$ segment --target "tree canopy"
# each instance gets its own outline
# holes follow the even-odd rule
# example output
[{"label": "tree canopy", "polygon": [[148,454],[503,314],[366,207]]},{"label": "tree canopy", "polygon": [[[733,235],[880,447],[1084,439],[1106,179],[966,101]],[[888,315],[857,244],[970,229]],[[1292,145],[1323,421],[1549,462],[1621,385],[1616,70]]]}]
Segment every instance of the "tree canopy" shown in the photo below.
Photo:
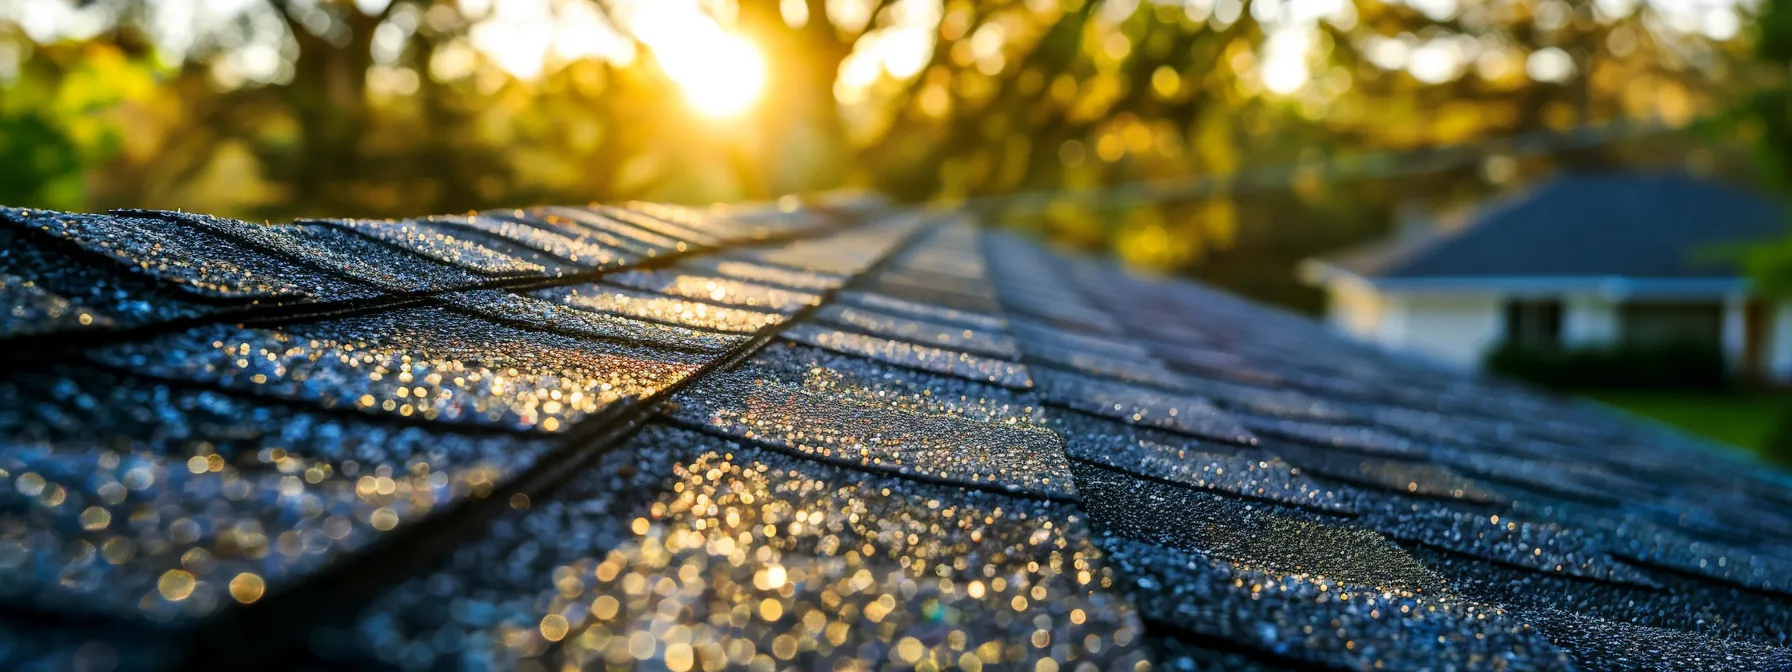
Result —
[{"label": "tree canopy", "polygon": [[[1195,179],[1211,184],[1202,197],[1110,207],[1069,196],[998,213],[1005,221],[1162,268],[1215,270],[1274,259],[1277,264],[1381,230],[1415,199],[1438,207],[1560,164],[1676,162],[1721,166],[1703,141],[1649,139],[1647,153],[1621,143],[1544,155],[1499,152],[1394,179],[1343,177],[1326,167],[1400,160],[1401,152],[1625,120],[1678,128],[1723,109],[1755,83],[1744,74],[1751,47],[1784,60],[1785,41],[1769,34],[1784,12],[1764,14],[1759,46],[1750,40],[1751,6],[1608,0],[496,0],[0,0],[0,202],[70,208],[132,206],[198,209],[250,217],[394,216],[540,203],[641,198],[687,201],[758,199],[827,188],[867,186],[903,199],[956,199]],[[1251,260],[1224,258],[1243,238],[1256,241]],[[1267,169],[1273,189],[1232,178]]]}]

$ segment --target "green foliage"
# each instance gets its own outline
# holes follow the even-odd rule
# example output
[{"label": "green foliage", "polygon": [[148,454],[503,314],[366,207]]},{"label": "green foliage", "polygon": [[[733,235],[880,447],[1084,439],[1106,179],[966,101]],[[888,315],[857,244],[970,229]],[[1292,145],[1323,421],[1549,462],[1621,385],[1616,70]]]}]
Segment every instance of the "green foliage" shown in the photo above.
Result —
[{"label": "green foliage", "polygon": [[1723,390],[1731,385],[1730,375],[1722,352],[1715,346],[1683,342],[1659,345],[1588,348],[1532,348],[1504,345],[1491,352],[1485,362],[1487,370],[1559,390],[1630,390],[1645,389],[1668,390]]},{"label": "green foliage", "polygon": [[[156,0],[107,0],[106,23],[65,41],[0,20],[0,60],[22,53],[21,77],[0,83],[0,202],[61,208],[180,207],[261,220],[305,216],[399,216],[550,202],[756,199],[836,187],[869,187],[902,199],[941,201],[1028,192],[1050,194],[1021,206],[987,208],[1000,223],[1161,270],[1189,273],[1275,301],[1315,306],[1317,295],[1292,283],[1294,261],[1385,233],[1392,211],[1410,201],[1447,208],[1566,162],[1605,160],[1606,147],[1572,156],[1405,172],[1399,160],[1367,161],[1365,157],[1629,117],[1684,119],[1708,109],[1733,47],[1691,34],[1663,46],[1650,38],[1647,11],[1589,14],[1553,0],[1517,12],[1466,2],[1450,16],[1428,15],[1407,4],[1361,0],[1332,6],[1321,15],[1247,3],[1108,0],[747,0],[707,3],[721,27],[752,40],[772,66],[757,107],[723,122],[693,114],[656,45],[627,26],[630,8],[671,5],[673,0],[464,3],[450,0],[237,0],[181,27],[179,40],[157,40]],[[1100,203],[1068,194],[1105,185],[1193,181],[1212,185],[1169,200],[1150,194],[1126,203]],[[1369,57],[1375,53],[1461,53],[1465,42],[1483,45],[1446,73]],[[1571,74],[1540,82],[1526,76],[1526,57],[1542,49],[1560,49],[1574,61]],[[1271,59],[1270,32],[1312,45],[1290,89],[1289,59]],[[1389,169],[1374,178],[1339,182],[1326,163]],[[1547,28],[1531,10],[1561,10]],[[586,50],[600,33],[617,37],[603,49]],[[1648,156],[1685,154],[1651,145]]]},{"label": "green foliage", "polygon": [[121,105],[141,97],[152,85],[150,67],[142,61],[131,59],[107,44],[53,46],[44,49],[20,70],[17,80],[5,86],[0,97],[0,203],[22,204],[63,209],[81,209],[87,202],[86,173],[116,156],[121,145],[121,128],[112,113]]},{"label": "green foliage", "polygon": [[20,113],[0,112],[0,203],[24,203],[62,209],[79,209],[85,204],[84,172],[88,165],[82,161],[82,148],[41,112],[29,110]]},{"label": "green foliage", "polygon": [[1659,390],[1629,391],[1596,390],[1584,393],[1605,404],[1704,436],[1765,454],[1769,438],[1792,408],[1792,398],[1783,394],[1752,391],[1663,391]]},{"label": "green foliage", "polygon": [[1783,466],[1792,467],[1792,404],[1782,404],[1778,418],[1760,447],[1759,452],[1765,459]]},{"label": "green foliage", "polygon": [[1765,296],[1776,297],[1792,297],[1792,236],[1775,241],[1759,244],[1744,252],[1743,263],[1744,270],[1753,281],[1756,291]]},{"label": "green foliage", "polygon": [[[1787,75],[1792,69],[1792,0],[1766,0],[1755,23],[1755,65],[1761,79],[1756,91],[1739,109],[1735,115],[1744,134],[1753,140],[1754,152],[1767,183],[1783,191],[1792,191],[1792,91],[1788,87]],[[1792,297],[1792,236],[1784,240],[1752,249],[1745,259],[1745,267],[1762,294],[1779,298]]]}]

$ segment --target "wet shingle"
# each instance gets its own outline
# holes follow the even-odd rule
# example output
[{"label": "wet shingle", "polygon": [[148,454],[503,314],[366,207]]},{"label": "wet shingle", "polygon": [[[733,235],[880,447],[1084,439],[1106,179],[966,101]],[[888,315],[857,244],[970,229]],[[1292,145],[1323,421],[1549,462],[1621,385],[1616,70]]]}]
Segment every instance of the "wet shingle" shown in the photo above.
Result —
[{"label": "wet shingle", "polygon": [[95,361],[161,378],[208,384],[266,396],[314,402],[324,407],[409,418],[553,432],[568,429],[573,422],[623,400],[649,396],[684,378],[713,357],[525,330],[484,321],[439,308],[411,308],[397,311],[271,328],[203,327],[142,341],[101,348],[91,354]]},{"label": "wet shingle", "polygon": [[[9,295],[4,306],[9,314],[39,315],[45,320],[17,318],[0,337],[58,333],[74,329],[92,329],[92,325],[80,325],[79,309],[86,309],[96,320],[105,318],[118,327],[132,327],[161,321],[192,317],[228,309],[230,303],[216,301],[165,285],[99,255],[78,255],[46,234],[0,227],[0,275],[11,276],[9,291],[21,292]],[[63,306],[53,297],[58,297],[68,305]]]},{"label": "wet shingle", "polygon": [[814,324],[802,324],[793,327],[783,335],[791,340],[847,354],[862,356],[892,364],[957,376],[973,380],[1022,389],[1032,386],[1024,365],[1013,362],[990,358],[974,354],[834,329]]},{"label": "wet shingle", "polygon": [[722,244],[726,240],[737,239],[741,234],[733,227],[725,224],[726,220],[712,221],[709,226],[693,225],[673,220],[684,218],[655,216],[666,212],[651,214],[635,208],[606,206],[599,205],[589,208],[596,213],[687,244],[687,246],[712,247]]},{"label": "wet shingle", "polygon": [[0,314],[0,337],[49,333],[91,328],[104,328],[114,325],[112,318],[74,303],[67,297],[48,291],[33,281],[12,275],[0,274],[0,306],[5,306],[6,312]]},{"label": "wet shingle", "polygon": [[670,416],[690,426],[701,427],[827,461],[935,481],[1054,496],[1070,496],[1074,491],[1057,435],[1042,428],[933,413],[923,405],[842,391],[805,389],[801,379],[766,374],[769,369],[749,366],[712,375],[673,399]]},{"label": "wet shingle", "polygon": [[1003,359],[1019,359],[1019,354],[1011,338],[999,330],[969,328],[886,314],[871,310],[840,305],[831,305],[818,312],[817,318],[830,324],[889,339],[897,339],[933,347],[949,349]]},{"label": "wet shingle", "polygon": [[493,211],[482,213],[482,217],[496,222],[522,224],[568,239],[581,249],[597,252],[605,250],[644,259],[686,251],[677,241],[582,210],[567,208],[532,208],[524,210]]},{"label": "wet shingle", "polygon": [[138,272],[203,297],[231,300],[277,299],[304,301],[343,301],[373,297],[378,293],[370,287],[329,275],[315,268],[242,245],[190,223],[136,213],[115,217],[10,209],[0,212],[0,222],[43,232]]},{"label": "wet shingle", "polygon": [[482,317],[537,330],[639,343],[651,346],[707,352],[721,352],[744,341],[744,336],[645,321],[616,315],[576,309],[547,299],[501,290],[478,290],[444,295],[437,299],[442,305]]},{"label": "wet shingle", "polygon": [[1126,422],[1170,429],[1198,436],[1240,443],[1252,443],[1256,438],[1240,423],[1202,398],[1147,388],[1128,383],[1045,367],[1031,367],[1035,378],[1046,401],[1079,411]]},{"label": "wet shingle", "polygon": [[1346,489],[1322,485],[1304,476],[1300,469],[1269,453],[1217,442],[1207,442],[1182,435],[1093,417],[1072,411],[1060,410],[1051,413],[1051,425],[1064,439],[1069,457],[1135,475],[1257,499],[1337,513],[1354,512],[1354,500]]},{"label": "wet shingle", "polygon": [[733,279],[724,276],[711,274],[687,273],[680,270],[657,270],[653,271],[629,271],[606,276],[605,281],[629,288],[648,291],[666,296],[703,301],[719,305],[788,314],[820,303],[820,297],[816,294]]},{"label": "wet shingle", "polygon": [[540,227],[518,221],[475,215],[470,216],[434,218],[439,223],[461,227],[506,240],[519,246],[543,253],[587,271],[617,266],[637,259],[636,255],[621,246],[592,236],[572,235],[546,227]]},{"label": "wet shingle", "polygon": [[327,220],[319,223],[344,229],[400,248],[431,259],[459,267],[471,272],[492,277],[540,277],[558,274],[566,269],[542,255],[513,245],[498,244],[473,232],[460,230],[427,219],[398,221],[366,220]]},{"label": "wet shingle", "polygon": [[461,269],[447,266],[324,224],[265,225],[188,213],[153,211],[123,211],[124,214],[167,220],[205,230],[270,254],[303,261],[310,266],[343,275],[392,292],[413,293],[449,290],[477,283],[481,279]]},{"label": "wet shingle", "polygon": [[[462,435],[438,429],[387,425],[350,415],[305,410],[219,392],[172,386],[89,369],[59,369],[49,374],[20,377],[0,384],[0,467],[15,483],[0,492],[0,599],[28,608],[116,617],[142,616],[161,621],[208,616],[232,602],[253,602],[266,591],[286,588],[332,559],[364,547],[388,531],[462,498],[483,496],[497,483],[530,466],[549,446],[544,440],[506,435]],[[55,581],[40,580],[44,571],[53,571]]]},{"label": "wet shingle", "polygon": [[1777,669],[1787,666],[1792,604],[1792,478],[1730,451],[1578,401],[1415,362],[1338,339],[1314,323],[1186,282],[1141,276],[976,227],[968,217],[901,212],[874,200],[826,200],[828,207],[601,205],[415,219],[266,225],[162,211],[98,215],[0,210],[0,648],[4,669],[305,666],[416,669],[530,668],[1111,670],[1460,669]]},{"label": "wet shingle", "polygon": [[737,307],[729,307],[696,300],[600,284],[585,284],[545,288],[532,292],[531,296],[582,310],[659,322],[692,328],[735,333],[751,333],[783,321],[783,315]]},{"label": "wet shingle", "polygon": [[1040,660],[1126,670],[1141,659],[1139,625],[1128,604],[1108,590],[1111,581],[1075,507],[869,475],[658,426],[643,433],[558,497],[502,520],[485,540],[455,553],[433,574],[399,587],[373,605],[346,636],[361,653],[401,664],[456,659],[476,667],[513,667],[530,660],[551,666],[595,664],[608,660],[646,661],[673,669],[773,666],[827,669],[836,664],[899,667],[1004,665],[1036,670]]},{"label": "wet shingle", "polygon": [[1147,629],[1189,633],[1244,650],[1262,652],[1297,669],[1499,669],[1574,670],[1571,659],[1514,613],[1449,594],[1435,595],[1320,577],[1261,566],[1234,563],[1211,556],[1112,535],[1102,542],[1114,572],[1134,586],[1132,594]]},{"label": "wet shingle", "polygon": [[843,292],[837,298],[839,305],[854,306],[888,315],[951,325],[975,330],[994,331],[1006,331],[1006,321],[992,315],[958,310],[934,304],[906,300],[872,292]]}]

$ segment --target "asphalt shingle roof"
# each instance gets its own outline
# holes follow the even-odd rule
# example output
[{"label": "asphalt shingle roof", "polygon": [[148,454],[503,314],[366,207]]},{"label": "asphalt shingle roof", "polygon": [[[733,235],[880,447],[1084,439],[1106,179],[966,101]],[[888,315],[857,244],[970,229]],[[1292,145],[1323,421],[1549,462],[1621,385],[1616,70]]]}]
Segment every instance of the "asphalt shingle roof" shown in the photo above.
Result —
[{"label": "asphalt shingle roof", "polygon": [[1115,670],[1444,669],[1786,669],[1792,665],[1792,479],[1730,451],[1578,401],[1439,369],[1343,341],[1311,323],[1190,283],[1140,278],[945,215],[911,213],[864,200],[800,208],[629,206],[508,211],[438,219],[259,225],[162,211],[91,215],[0,209],[0,669],[358,668],[921,669]]},{"label": "asphalt shingle roof", "polygon": [[1326,263],[1365,278],[1400,279],[1447,278],[1580,278],[1595,277],[1670,278],[1733,278],[1738,274],[1734,245],[1784,236],[1792,213],[1769,197],[1721,184],[1673,175],[1581,175],[1569,174],[1458,214],[1445,224],[1352,249],[1322,259]]}]

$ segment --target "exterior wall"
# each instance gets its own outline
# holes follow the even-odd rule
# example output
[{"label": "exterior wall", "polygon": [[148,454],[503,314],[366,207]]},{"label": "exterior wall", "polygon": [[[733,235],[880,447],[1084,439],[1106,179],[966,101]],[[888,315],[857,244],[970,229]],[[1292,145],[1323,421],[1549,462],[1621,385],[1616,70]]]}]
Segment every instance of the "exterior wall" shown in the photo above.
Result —
[{"label": "exterior wall", "polygon": [[1618,340],[1619,330],[1618,304],[1609,298],[1594,293],[1564,296],[1564,311],[1561,340],[1565,347],[1587,347],[1611,344]]},{"label": "exterior wall", "polygon": [[1330,285],[1327,310],[1327,322],[1337,331],[1365,341],[1377,341],[1385,311],[1383,297],[1366,283],[1351,283],[1341,282]]},{"label": "exterior wall", "polygon": [[1329,285],[1328,323],[1336,330],[1359,340],[1393,350],[1409,352],[1461,368],[1477,368],[1487,352],[1504,337],[1503,297],[1489,293],[1420,294],[1377,291],[1366,284],[1340,282]]},{"label": "exterior wall", "polygon": [[1776,381],[1792,383],[1792,302],[1778,304],[1773,310],[1771,324],[1769,328],[1767,362],[1769,370]]},{"label": "exterior wall", "polygon": [[1746,311],[1748,300],[1747,295],[1732,295],[1724,298],[1720,340],[1725,360],[1731,369],[1736,370],[1742,369],[1745,362],[1745,350],[1747,343],[1747,330]]},{"label": "exterior wall", "polygon": [[1504,297],[1492,294],[1448,295],[1409,295],[1402,298],[1403,327],[1400,341],[1389,345],[1463,368],[1478,368],[1486,354],[1503,340],[1505,332]]},{"label": "exterior wall", "polygon": [[[1359,280],[1327,282],[1329,301],[1327,319],[1333,329],[1356,339],[1392,350],[1410,352],[1464,368],[1478,367],[1488,351],[1497,346],[1505,336],[1505,301],[1510,297],[1503,293],[1455,291],[1381,291]],[[1623,335],[1623,307],[1627,300],[1652,301],[1654,296],[1628,296],[1621,292],[1588,291],[1560,295],[1563,306],[1561,342],[1566,347],[1595,347],[1619,343]],[[1792,301],[1771,305],[1766,312],[1758,361],[1772,380],[1792,385]],[[1733,363],[1742,361],[1746,338],[1746,296],[1732,291],[1723,295],[1722,346]],[[1545,294],[1526,293],[1522,298],[1548,298]]]}]

